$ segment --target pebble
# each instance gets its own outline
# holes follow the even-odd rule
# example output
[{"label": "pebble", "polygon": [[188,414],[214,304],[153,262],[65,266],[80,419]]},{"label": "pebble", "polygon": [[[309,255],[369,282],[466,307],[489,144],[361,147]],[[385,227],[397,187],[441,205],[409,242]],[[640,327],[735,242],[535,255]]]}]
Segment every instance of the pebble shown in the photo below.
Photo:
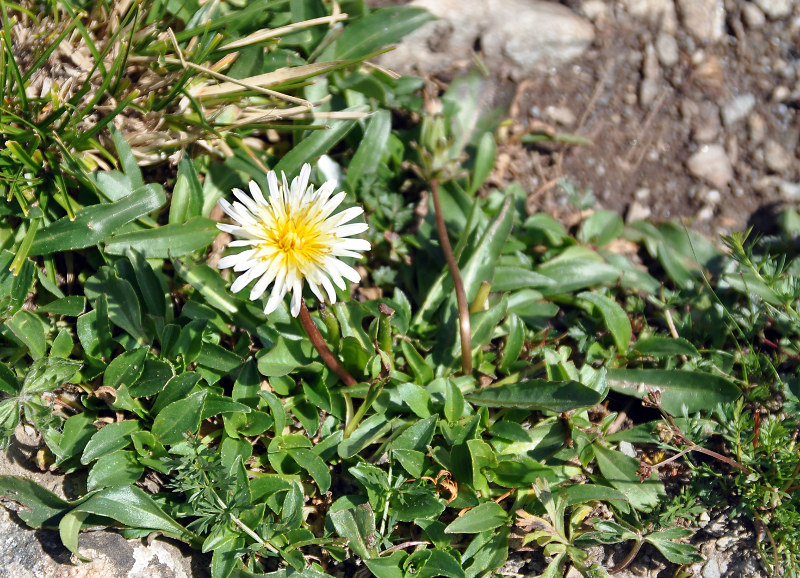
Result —
[{"label": "pebble", "polygon": [[796,183],[788,181],[781,181],[778,185],[778,189],[783,199],[791,202],[796,201],[800,199],[800,183]]},{"label": "pebble", "polygon": [[755,144],[761,143],[766,138],[767,128],[766,122],[762,116],[757,114],[752,114],[748,119],[748,126],[750,133],[750,139]]},{"label": "pebble", "polygon": [[594,40],[594,26],[587,20],[563,5],[537,0],[412,0],[411,6],[425,8],[438,18],[405,37],[396,49],[382,56],[379,62],[383,66],[401,73],[435,73],[454,69],[454,58],[468,68],[476,43],[480,44],[483,60],[490,69],[511,68],[517,74],[537,73],[544,69],[566,63],[584,54]]},{"label": "pebble", "polygon": [[738,543],[739,539],[734,536],[724,536],[716,540],[716,547],[718,551],[723,551],[727,550]]},{"label": "pebble", "polygon": [[708,221],[712,219],[714,215],[714,207],[710,205],[705,205],[696,215],[696,219],[699,221]]},{"label": "pebble", "polygon": [[661,90],[661,75],[660,68],[656,51],[652,44],[648,43],[645,48],[645,54],[643,66],[643,77],[639,87],[639,101],[642,106],[647,107],[656,99]]},{"label": "pebble", "polygon": [[609,5],[603,0],[587,0],[581,4],[581,11],[587,18],[593,22],[602,21],[608,17],[609,13]]},{"label": "pebble", "polygon": [[775,141],[770,139],[765,143],[763,151],[764,155],[764,161],[769,169],[777,173],[781,173],[789,170],[794,162],[794,157],[787,152],[782,146]]},{"label": "pebble", "polygon": [[638,457],[635,449],[633,445],[629,442],[625,441],[621,441],[619,445],[619,451],[625,455],[629,457],[636,458]]},{"label": "pebble", "polygon": [[636,200],[629,205],[629,207],[625,217],[626,223],[630,223],[647,220],[651,216],[652,212],[650,208],[644,205],[640,201]]},{"label": "pebble", "polygon": [[645,19],[655,24],[656,23],[660,25],[661,30],[668,32],[675,32],[677,24],[673,0],[624,0],[624,5],[627,12],[633,16]]},{"label": "pebble", "polygon": [[677,0],[681,21],[686,30],[699,42],[707,44],[720,40],[725,35],[725,10],[722,0]]},{"label": "pebble", "polygon": [[546,107],[543,114],[544,118],[549,121],[567,127],[573,127],[577,120],[576,115],[569,108],[562,106],[551,106]]},{"label": "pebble", "polygon": [[702,578],[721,578],[721,575],[719,567],[716,561],[712,558],[704,565],[701,574]]},{"label": "pebble", "polygon": [[679,49],[677,41],[672,34],[665,32],[660,32],[657,38],[655,46],[658,58],[662,65],[666,67],[671,67],[678,63],[679,59]]},{"label": "pebble", "polygon": [[771,19],[779,19],[787,17],[792,13],[793,7],[793,0],[755,0],[756,3],[761,10]]},{"label": "pebble", "polygon": [[755,106],[756,102],[756,98],[753,94],[747,93],[736,97],[724,105],[721,112],[724,125],[729,128],[746,118],[751,112]]},{"label": "pebble", "polygon": [[742,8],[742,13],[745,24],[751,29],[756,30],[762,28],[766,23],[766,18],[764,13],[758,6],[751,2],[746,2]]},{"label": "pebble", "polygon": [[722,189],[727,187],[733,177],[733,169],[724,148],[719,145],[704,145],[687,160],[687,168],[694,176],[704,180],[716,188]]}]

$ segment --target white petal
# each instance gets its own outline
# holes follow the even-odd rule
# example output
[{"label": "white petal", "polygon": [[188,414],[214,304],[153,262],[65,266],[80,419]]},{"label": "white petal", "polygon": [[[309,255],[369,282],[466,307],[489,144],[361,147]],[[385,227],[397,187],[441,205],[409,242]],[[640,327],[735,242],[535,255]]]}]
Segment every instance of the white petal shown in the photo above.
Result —
[{"label": "white petal", "polygon": [[248,260],[256,251],[252,249],[235,254],[223,257],[218,261],[217,266],[220,269],[228,268],[233,266],[240,262]]},{"label": "white petal", "polygon": [[365,231],[370,227],[365,223],[352,223],[354,224],[343,225],[335,229],[335,232],[338,237],[348,237],[354,235],[359,234]]},{"label": "white petal", "polygon": [[360,238],[351,239],[347,238],[345,239],[340,239],[333,245],[334,251],[339,248],[348,250],[359,251],[367,251],[371,249],[371,246],[369,242]]},{"label": "white petal", "polygon": [[310,164],[306,163],[302,167],[299,176],[294,179],[292,183],[292,188],[298,196],[302,196],[306,193],[310,176],[311,168]]},{"label": "white petal", "polygon": [[364,212],[363,208],[359,207],[351,207],[335,215],[328,220],[332,225],[337,227],[342,224],[347,223],[360,215]]},{"label": "white petal", "polygon": [[323,204],[327,202],[330,196],[336,188],[336,183],[329,180],[322,185],[316,192],[316,202]]},{"label": "white petal", "polygon": [[293,286],[292,291],[292,295],[290,311],[293,317],[297,317],[300,311],[302,299],[302,280],[297,280]]},{"label": "white petal", "polygon": [[249,189],[251,194],[253,198],[259,205],[263,206],[267,206],[268,204],[262,193],[262,192],[258,184],[254,181],[250,181],[249,185]]},{"label": "white petal", "polygon": [[354,283],[360,282],[361,278],[359,274],[355,269],[341,261],[334,259],[335,265],[342,276],[348,280]]},{"label": "white petal", "polygon": [[281,269],[275,279],[272,291],[265,307],[265,313],[268,314],[272,313],[276,309],[288,290],[288,286],[285,282],[286,276],[285,270]]},{"label": "white petal", "polygon": [[233,189],[233,193],[236,197],[247,209],[250,213],[254,214],[258,214],[258,206],[254,200],[242,191],[239,189]]},{"label": "white petal", "polygon": [[320,212],[320,218],[325,219],[339,206],[346,196],[346,193],[343,191],[337,194],[332,198],[325,203],[322,208]]},{"label": "white petal", "polygon": [[269,188],[270,196],[270,203],[273,205],[277,204],[278,201],[281,197],[281,195],[276,174],[274,171],[269,171],[267,174],[267,179]]},{"label": "white petal", "polygon": [[308,286],[320,302],[324,301],[324,297],[319,288],[318,283],[311,279],[310,275],[306,280],[308,281]]},{"label": "white petal", "polygon": [[320,278],[321,283],[327,294],[329,299],[330,303],[335,303],[337,295],[335,289],[326,275],[321,275]]},{"label": "white petal", "polygon": [[281,263],[280,259],[272,259],[267,270],[255,284],[251,291],[250,300],[255,300],[261,297],[266,290],[270,283],[274,281]]}]

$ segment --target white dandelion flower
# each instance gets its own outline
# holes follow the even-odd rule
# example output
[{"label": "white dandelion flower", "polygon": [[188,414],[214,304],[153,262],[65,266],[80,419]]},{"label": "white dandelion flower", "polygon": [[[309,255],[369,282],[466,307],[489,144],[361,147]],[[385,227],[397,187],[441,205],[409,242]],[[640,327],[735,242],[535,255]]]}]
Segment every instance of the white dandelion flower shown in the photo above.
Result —
[{"label": "white dandelion flower", "polygon": [[361,257],[361,253],[370,249],[369,241],[352,237],[368,229],[367,223],[350,223],[364,212],[362,208],[354,207],[332,214],[345,198],[345,191],[333,195],[336,183],[329,181],[317,189],[309,183],[310,165],[304,164],[299,175],[289,185],[284,174],[280,183],[274,170],[267,173],[269,195],[266,199],[256,182],[249,182],[250,196],[237,188],[232,191],[237,200],[232,204],[221,198],[218,205],[238,224],[217,224],[218,228],[240,238],[231,242],[230,247],[249,247],[240,253],[223,257],[218,263],[219,268],[231,268],[240,274],[231,285],[232,292],[237,293],[255,280],[249,296],[252,301],[258,299],[273,285],[264,310],[268,315],[276,309],[287,293],[292,293],[290,312],[295,318],[300,311],[304,281],[320,301],[324,300],[323,291],[331,303],[337,301],[334,286],[344,290],[346,280],[356,283],[362,279],[356,270],[342,261],[341,257]]}]

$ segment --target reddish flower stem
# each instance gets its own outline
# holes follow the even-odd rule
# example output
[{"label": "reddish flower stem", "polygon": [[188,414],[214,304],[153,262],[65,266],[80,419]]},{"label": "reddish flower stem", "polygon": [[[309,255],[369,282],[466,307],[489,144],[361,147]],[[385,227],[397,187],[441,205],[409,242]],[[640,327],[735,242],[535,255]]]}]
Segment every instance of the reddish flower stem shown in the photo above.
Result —
[{"label": "reddish flower stem", "polygon": [[304,329],[315,348],[329,368],[348,386],[352,386],[358,384],[357,380],[353,377],[334,355],[327,345],[318,328],[312,319],[304,301],[301,301],[301,306],[299,316],[300,321]]},{"label": "reddish flower stem", "polygon": [[434,205],[437,228],[440,241],[454,285],[456,293],[461,340],[462,372],[466,375],[472,374],[472,357],[471,330],[469,314],[469,307],[460,271],[451,247],[444,220],[439,197],[438,181],[434,179],[430,182]]}]

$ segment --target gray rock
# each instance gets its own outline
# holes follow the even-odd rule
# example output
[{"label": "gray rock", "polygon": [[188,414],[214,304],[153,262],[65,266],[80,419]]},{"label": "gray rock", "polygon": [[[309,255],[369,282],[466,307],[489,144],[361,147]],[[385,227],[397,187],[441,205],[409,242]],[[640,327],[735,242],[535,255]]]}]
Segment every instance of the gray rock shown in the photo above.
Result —
[{"label": "gray rock", "polygon": [[567,127],[573,127],[577,120],[576,116],[572,110],[563,106],[551,106],[553,105],[545,107],[543,114],[544,118],[549,121]]},{"label": "gray rock", "polygon": [[789,16],[792,12],[796,2],[792,0],[755,0],[755,2],[762,11],[771,19],[780,19]]},{"label": "gray rock", "polygon": [[651,209],[643,204],[639,201],[635,200],[630,205],[626,214],[626,218],[625,219],[627,223],[631,223],[644,220],[650,217],[652,213]]},{"label": "gray rock", "polygon": [[796,201],[800,199],[800,183],[795,183],[787,181],[781,181],[778,186],[778,189],[781,195],[784,200],[792,202]]},{"label": "gray rock", "polygon": [[644,19],[654,24],[659,24],[661,30],[668,32],[674,32],[676,29],[677,22],[673,0],[623,0],[623,4],[627,12],[633,16]]},{"label": "gray rock", "polygon": [[639,101],[643,106],[648,107],[655,100],[662,89],[661,84],[661,72],[656,51],[652,44],[648,43],[645,48],[645,55],[643,65],[643,77],[639,89]]},{"label": "gray rock", "polygon": [[449,69],[461,61],[466,68],[471,61],[475,44],[479,40],[485,63],[491,68],[502,69],[510,64],[515,71],[522,74],[536,72],[546,68],[565,63],[583,54],[594,40],[594,26],[564,6],[536,0],[414,0],[411,5],[425,8],[438,17],[438,21],[429,23],[404,39],[395,50],[381,57],[380,64],[402,73],[434,73]]},{"label": "gray rock", "polygon": [[779,144],[773,140],[768,140],[765,144],[763,149],[764,161],[769,169],[777,173],[785,172],[791,168],[795,161],[794,157]]},{"label": "gray rock", "polygon": [[742,8],[742,14],[745,24],[751,29],[761,29],[766,23],[766,18],[763,11],[756,5],[751,2],[746,2]]},{"label": "gray rock", "polygon": [[678,63],[679,59],[679,49],[678,44],[675,38],[672,34],[665,32],[660,32],[656,40],[655,46],[658,58],[662,65],[666,67],[671,67]]},{"label": "gray rock", "polygon": [[712,558],[704,565],[701,574],[702,578],[721,578],[721,575],[719,567],[715,559]]},{"label": "gray rock", "polygon": [[[148,546],[143,540],[127,540],[116,532],[103,530],[82,533],[79,538],[79,551],[90,558],[90,562],[82,563],[74,559],[62,544],[57,531],[29,529],[17,515],[14,503],[6,503],[0,509],[0,558],[3,562],[0,576],[11,576],[19,578],[200,578],[208,576],[208,559],[196,553],[196,561],[174,544],[157,539]],[[69,485],[69,478],[31,470],[30,454],[35,451],[35,446],[22,446],[14,439],[8,453],[0,452],[0,474],[24,476],[64,497],[64,487]]]},{"label": "gray rock", "polygon": [[704,44],[716,42],[724,36],[725,30],[725,9],[722,0],[677,0],[678,8],[683,26],[696,40]]},{"label": "gray rock", "polygon": [[721,112],[724,125],[729,128],[746,118],[754,108],[756,101],[754,94],[747,93],[736,97],[723,106]]},{"label": "gray rock", "polygon": [[724,148],[719,145],[704,145],[687,160],[687,169],[695,176],[706,181],[717,189],[722,189],[728,186],[733,177],[733,170],[731,164]]}]

